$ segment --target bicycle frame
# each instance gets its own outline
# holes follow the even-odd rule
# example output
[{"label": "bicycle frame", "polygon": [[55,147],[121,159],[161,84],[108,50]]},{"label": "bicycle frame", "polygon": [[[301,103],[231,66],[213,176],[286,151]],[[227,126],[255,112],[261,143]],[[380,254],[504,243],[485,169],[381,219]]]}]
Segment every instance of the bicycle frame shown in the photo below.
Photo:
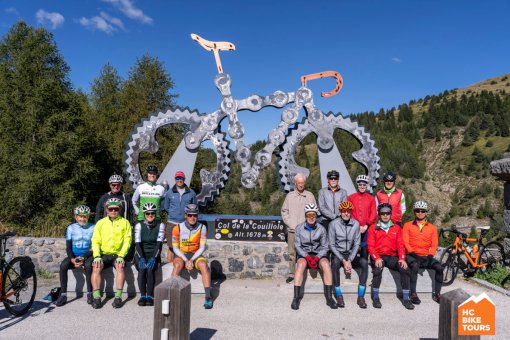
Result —
[{"label": "bicycle frame", "polygon": [[[457,235],[454,242],[455,251],[460,257],[459,250],[460,249],[467,259],[469,264],[474,268],[479,268],[487,266],[485,263],[477,264],[479,255],[480,257],[479,246],[479,239],[473,238],[465,238],[465,242],[460,235]],[[473,256],[468,252],[464,243],[466,242],[478,242],[473,247]]]}]

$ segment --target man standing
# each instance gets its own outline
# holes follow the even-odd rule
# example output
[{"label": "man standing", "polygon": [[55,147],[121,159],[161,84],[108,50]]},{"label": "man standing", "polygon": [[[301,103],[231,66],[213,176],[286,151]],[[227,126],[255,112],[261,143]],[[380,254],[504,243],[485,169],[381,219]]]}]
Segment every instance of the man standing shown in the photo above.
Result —
[{"label": "man standing", "polygon": [[419,305],[421,301],[417,295],[416,290],[418,272],[420,268],[431,269],[435,269],[435,282],[434,291],[431,298],[438,303],[440,302],[440,295],[443,279],[443,268],[438,260],[434,258],[438,245],[438,237],[437,228],[434,224],[427,222],[428,204],[424,201],[416,201],[413,208],[416,220],[405,223],[403,229],[403,237],[404,243],[407,253],[407,261],[411,270],[410,282],[411,296],[412,303]]},{"label": "man standing", "polygon": [[347,201],[347,194],[346,190],[341,188],[338,186],[339,180],[339,172],[335,170],[331,170],[327,172],[328,186],[319,190],[318,197],[318,204],[320,212],[322,216],[321,224],[328,230],[329,223],[336,218],[339,217],[339,212],[338,207],[341,201]]},{"label": "man standing", "polygon": [[305,190],[306,176],[300,173],[294,177],[295,190],[288,193],[281,209],[281,213],[283,220],[287,227],[287,237],[289,261],[289,275],[285,282],[289,283],[294,280],[296,260],[295,241],[295,228],[300,224],[305,223],[305,206],[309,204],[317,204],[314,195],[310,192]]},{"label": "man standing", "polygon": [[133,221],[133,207],[130,195],[122,191],[123,177],[114,173],[109,179],[110,191],[100,197],[96,207],[95,222],[96,223],[101,219],[107,216],[107,213],[105,209],[105,205],[106,201],[110,198],[118,198],[122,203],[122,210],[121,215],[126,219],[131,222]]},{"label": "man standing", "polygon": [[144,221],[144,214],[141,208],[144,204],[149,203],[153,203],[157,206],[156,215],[156,219],[161,221],[160,212],[160,204],[164,194],[165,190],[163,186],[156,183],[158,176],[159,171],[157,165],[150,165],[146,167],[147,177],[147,182],[142,184],[137,187],[133,195],[132,201],[135,212],[137,216],[138,221]]},{"label": "man standing", "polygon": [[399,271],[403,295],[403,304],[406,309],[414,309],[414,305],[409,298],[409,279],[410,271],[407,265],[405,250],[402,234],[402,229],[394,224],[390,219],[392,208],[390,204],[383,203],[378,206],[379,222],[369,227],[367,239],[369,255],[370,255],[373,276],[372,281],[372,299],[374,308],[381,308],[382,306],[379,297],[379,289],[381,282],[384,267]]},{"label": "man standing", "polygon": [[185,174],[181,171],[177,171],[175,174],[175,185],[165,193],[162,204],[161,210],[166,212],[167,214],[168,225],[166,235],[167,233],[167,240],[169,248],[167,255],[167,262],[172,262],[174,257],[173,250],[171,243],[171,232],[173,227],[177,224],[184,222],[185,218],[185,207],[189,204],[197,204],[196,193],[185,184]]},{"label": "man standing", "polygon": [[125,278],[124,267],[125,263],[125,259],[132,242],[132,235],[131,226],[128,220],[120,216],[121,202],[118,198],[111,198],[105,203],[108,216],[98,221],[95,227],[92,239],[92,248],[94,260],[92,266],[92,275],[91,279],[93,291],[93,297],[92,308],[97,309],[102,307],[100,287],[101,283],[101,271],[106,268],[114,266],[116,271],[116,285],[115,298],[112,305],[115,309],[122,307],[122,295]]},{"label": "man standing", "polygon": [[359,175],[356,180],[357,186],[357,192],[352,194],[348,197],[348,201],[352,203],[353,208],[352,213],[352,217],[359,222],[361,235],[360,255],[364,258],[368,260],[367,240],[367,231],[370,225],[374,224],[377,216],[375,199],[371,194],[367,192],[369,180],[369,177],[365,175]]},{"label": "man standing", "polygon": [[391,221],[396,224],[402,227],[402,218],[406,211],[406,205],[405,198],[404,194],[402,190],[396,188],[395,184],[396,180],[396,174],[388,170],[383,176],[384,188],[377,193],[376,197],[377,201],[376,204],[379,205],[383,203],[388,203],[392,206],[392,210]]}]

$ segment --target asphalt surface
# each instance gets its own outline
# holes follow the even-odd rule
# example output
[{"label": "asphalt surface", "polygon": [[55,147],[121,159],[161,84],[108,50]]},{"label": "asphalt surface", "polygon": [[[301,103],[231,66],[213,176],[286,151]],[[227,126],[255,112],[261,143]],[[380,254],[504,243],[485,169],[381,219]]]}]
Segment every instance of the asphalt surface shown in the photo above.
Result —
[{"label": "asphalt surface", "polygon": [[[218,297],[212,310],[203,309],[204,294],[193,294],[191,301],[191,339],[380,339],[437,339],[439,306],[427,293],[419,294],[423,302],[413,310],[406,310],[393,293],[381,294],[382,309],[373,309],[368,298],[369,307],[363,311],[356,304],[356,295],[352,293],[345,294],[346,308],[333,310],[326,306],[323,294],[306,294],[298,311],[291,310],[290,306],[293,294],[293,286],[281,280],[227,280],[221,284]],[[64,307],[57,307],[41,299],[52,287],[58,285],[57,280],[41,280],[38,289],[38,297],[30,313],[20,318],[11,317],[6,310],[0,307],[0,339],[98,339],[152,339],[154,308],[150,307],[139,307],[136,303],[138,298],[127,300],[121,309],[113,309],[111,299],[107,300],[102,309],[94,310],[86,303],[86,298],[72,299]],[[496,336],[485,338],[508,339],[510,332],[510,297],[466,281],[459,277],[453,285],[443,289],[443,293],[460,287],[474,296],[486,291],[496,305]]]}]

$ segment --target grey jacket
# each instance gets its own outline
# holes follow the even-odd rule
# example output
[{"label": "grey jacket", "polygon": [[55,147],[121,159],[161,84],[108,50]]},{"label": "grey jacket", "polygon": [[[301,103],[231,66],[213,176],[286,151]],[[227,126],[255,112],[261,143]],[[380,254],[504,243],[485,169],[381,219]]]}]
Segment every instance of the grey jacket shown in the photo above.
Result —
[{"label": "grey jacket", "polygon": [[317,222],[315,228],[310,231],[305,228],[307,222],[297,225],[295,232],[295,246],[296,252],[300,257],[305,257],[311,253],[315,253],[320,258],[325,257],[328,252],[328,241],[327,232],[325,228]]},{"label": "grey jacket", "polygon": [[329,224],[328,234],[329,244],[329,248],[337,258],[353,261],[359,249],[361,237],[359,224],[356,220],[352,218],[346,224],[341,218],[337,218]]},{"label": "grey jacket", "polygon": [[347,201],[348,196],[346,190],[341,188],[337,191],[333,192],[329,186],[328,187],[320,189],[318,195],[318,205],[321,215],[329,220],[333,220],[341,215],[339,214],[338,206],[341,201]]}]

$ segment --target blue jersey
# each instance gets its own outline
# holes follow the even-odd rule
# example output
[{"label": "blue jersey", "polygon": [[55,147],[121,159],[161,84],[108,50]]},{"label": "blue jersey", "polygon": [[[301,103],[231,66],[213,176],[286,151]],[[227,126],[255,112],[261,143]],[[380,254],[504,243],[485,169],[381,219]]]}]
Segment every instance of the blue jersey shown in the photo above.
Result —
[{"label": "blue jersey", "polygon": [[91,250],[91,240],[94,230],[95,225],[89,222],[85,226],[81,227],[78,223],[74,223],[68,226],[66,232],[66,241],[71,240],[72,242],[72,251],[75,256],[83,256]]}]

